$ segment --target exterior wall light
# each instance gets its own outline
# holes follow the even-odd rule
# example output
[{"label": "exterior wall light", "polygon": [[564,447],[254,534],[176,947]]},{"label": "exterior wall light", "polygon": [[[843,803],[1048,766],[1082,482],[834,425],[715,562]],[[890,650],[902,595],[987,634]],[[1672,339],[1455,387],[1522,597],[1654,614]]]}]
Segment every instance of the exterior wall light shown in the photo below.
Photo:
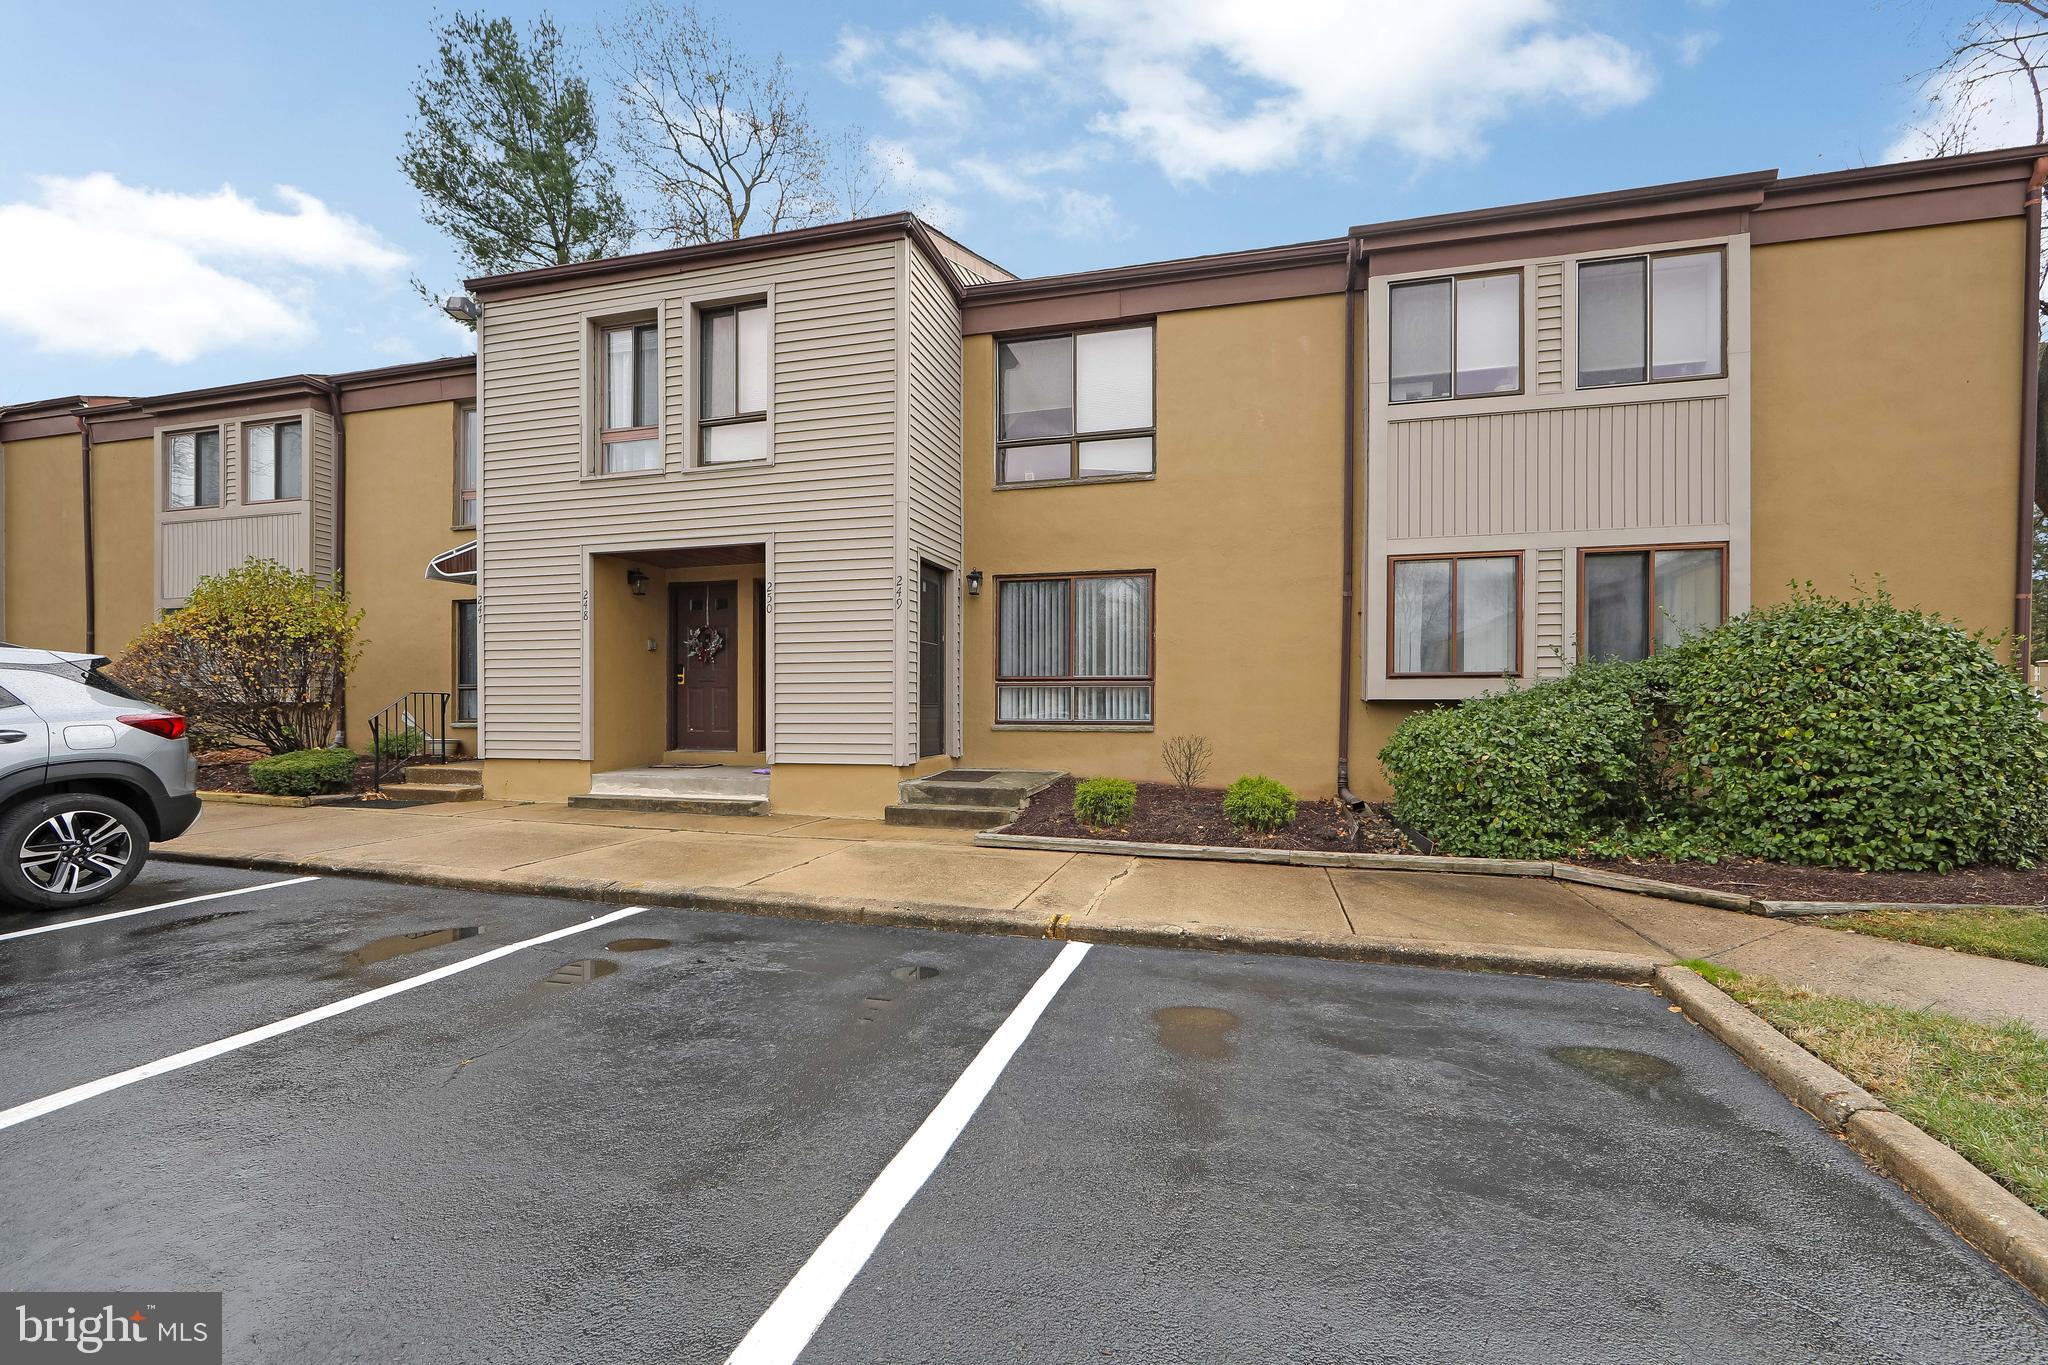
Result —
[{"label": "exterior wall light", "polygon": [[967,587],[969,596],[979,596],[982,590],[983,574],[979,569],[969,570],[967,577]]},{"label": "exterior wall light", "polygon": [[627,580],[631,593],[636,596],[645,596],[649,578],[645,573],[637,569],[628,569]]}]

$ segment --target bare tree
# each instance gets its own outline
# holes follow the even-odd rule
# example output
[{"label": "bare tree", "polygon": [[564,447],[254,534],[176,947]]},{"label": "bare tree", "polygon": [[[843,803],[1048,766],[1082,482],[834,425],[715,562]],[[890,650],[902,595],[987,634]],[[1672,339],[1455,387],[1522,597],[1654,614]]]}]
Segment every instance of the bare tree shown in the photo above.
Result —
[{"label": "bare tree", "polygon": [[1209,769],[1213,756],[1213,750],[1207,738],[1197,735],[1177,735],[1164,740],[1161,748],[1163,764],[1176,784],[1183,789],[1190,789],[1198,785]]},{"label": "bare tree", "polygon": [[857,133],[829,136],[817,127],[781,56],[761,66],[735,49],[724,33],[690,6],[646,0],[618,21],[599,26],[599,38],[609,64],[616,104],[617,149],[645,197],[650,230],[677,245],[726,240],[855,216],[871,207],[885,184]]}]

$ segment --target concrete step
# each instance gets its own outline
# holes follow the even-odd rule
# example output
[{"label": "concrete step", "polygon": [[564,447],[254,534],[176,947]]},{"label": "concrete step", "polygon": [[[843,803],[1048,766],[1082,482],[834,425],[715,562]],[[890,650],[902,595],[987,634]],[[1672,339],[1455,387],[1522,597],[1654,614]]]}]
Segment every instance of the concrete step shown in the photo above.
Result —
[{"label": "concrete step", "polygon": [[481,785],[450,783],[408,781],[399,783],[386,783],[380,788],[384,795],[395,801],[457,802],[482,799],[483,793]]},{"label": "concrete step", "polygon": [[1015,816],[1015,810],[979,805],[951,805],[920,802],[895,804],[884,808],[884,822],[895,825],[967,829],[988,829],[1008,824]]},{"label": "concrete step", "polygon": [[899,803],[912,806],[985,807],[1011,816],[1025,807],[1032,796],[1065,775],[1057,771],[961,768],[899,783]]},{"label": "concrete step", "polygon": [[763,813],[768,807],[767,797],[699,795],[634,795],[594,793],[569,797],[567,803],[570,808],[595,810],[640,811],[739,816],[750,816]]},{"label": "concrete step", "polygon": [[411,783],[451,786],[456,785],[482,787],[482,768],[479,762],[435,764],[406,766],[403,771],[404,782]]}]

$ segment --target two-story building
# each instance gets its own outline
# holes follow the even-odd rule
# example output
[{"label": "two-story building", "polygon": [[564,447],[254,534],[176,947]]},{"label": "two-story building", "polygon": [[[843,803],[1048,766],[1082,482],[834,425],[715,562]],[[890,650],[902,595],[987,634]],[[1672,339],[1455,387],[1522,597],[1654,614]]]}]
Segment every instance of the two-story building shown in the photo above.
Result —
[{"label": "two-story building", "polygon": [[1836,592],[1881,578],[1894,595],[1994,633],[2025,632],[2030,603],[2041,148],[1791,178],[1764,172],[1363,227],[1301,244],[1027,281],[904,215],[477,279],[477,358],[148,399],[61,399],[0,413],[6,504],[5,637],[24,643],[117,649],[201,574],[258,553],[341,577],[367,613],[364,665],[350,681],[351,721],[411,688],[450,691],[492,796],[549,800],[762,768],[776,809],[876,815],[901,782],[957,766],[1163,778],[1162,739],[1199,733],[1215,747],[1214,778],[1261,770],[1310,795],[1383,795],[1376,751],[1414,709],[1561,673],[1582,657],[1637,657],[1807,581]]}]

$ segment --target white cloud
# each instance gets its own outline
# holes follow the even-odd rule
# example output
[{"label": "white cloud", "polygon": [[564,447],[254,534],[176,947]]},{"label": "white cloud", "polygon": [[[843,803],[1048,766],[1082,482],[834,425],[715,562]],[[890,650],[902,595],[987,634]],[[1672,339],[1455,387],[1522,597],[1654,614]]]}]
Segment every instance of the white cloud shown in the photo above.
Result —
[{"label": "white cloud", "polygon": [[1129,236],[1133,229],[1118,211],[1109,196],[1068,188],[1059,191],[1056,203],[1057,212],[1052,225],[1058,235],[1072,239],[1093,240],[1114,240]]},{"label": "white cloud", "polygon": [[380,276],[401,269],[407,258],[368,227],[294,188],[278,187],[275,193],[290,211],[265,209],[225,187],[211,194],[183,194],[130,186],[105,173],[75,178],[44,177],[35,201],[0,205],[0,325],[25,335],[41,351],[120,356],[148,353],[175,364],[229,347],[303,342],[314,330],[304,305],[312,290],[304,272],[350,271]]},{"label": "white cloud", "polygon": [[1039,52],[1027,42],[1005,34],[983,33],[939,18],[903,40],[905,46],[927,55],[938,64],[981,78],[1015,77],[1037,72],[1044,64]]},{"label": "white cloud", "polygon": [[885,73],[879,80],[880,91],[886,103],[901,117],[917,123],[954,121],[964,117],[971,104],[971,97],[953,76],[935,69],[911,69]]},{"label": "white cloud", "polygon": [[2035,96],[2023,77],[2016,71],[2001,78],[1987,79],[1965,88],[1952,81],[1932,80],[1920,90],[1920,113],[1905,124],[1883,158],[1887,162],[2036,143],[2039,126]]},{"label": "white cloud", "polygon": [[1679,63],[1686,68],[1695,67],[1720,42],[1721,34],[1717,31],[1697,31],[1682,35],[1676,42]]}]

